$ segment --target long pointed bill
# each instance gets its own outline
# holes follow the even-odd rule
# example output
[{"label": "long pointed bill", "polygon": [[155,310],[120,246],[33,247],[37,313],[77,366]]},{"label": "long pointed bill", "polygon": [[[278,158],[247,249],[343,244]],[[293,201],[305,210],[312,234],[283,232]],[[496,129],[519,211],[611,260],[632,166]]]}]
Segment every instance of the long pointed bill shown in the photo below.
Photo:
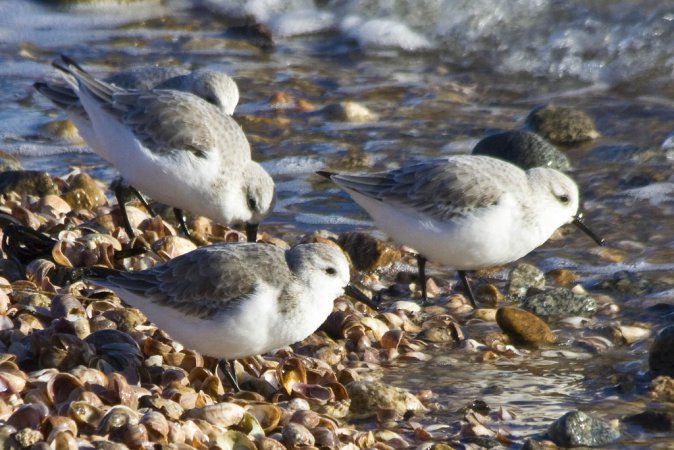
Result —
[{"label": "long pointed bill", "polygon": [[247,239],[247,242],[257,242],[257,236],[258,228],[259,224],[247,223],[246,223],[245,227]]},{"label": "long pointed bill", "polygon": [[376,310],[379,308],[379,304],[375,302],[368,297],[363,293],[352,285],[353,284],[348,284],[344,290],[346,295],[351,297],[358,301],[359,301]]},{"label": "long pointed bill", "polygon": [[605,241],[604,239],[600,237],[586,225],[585,226],[584,220],[583,213],[578,213],[574,218],[572,222],[575,225],[597,243],[598,245],[603,246]]}]

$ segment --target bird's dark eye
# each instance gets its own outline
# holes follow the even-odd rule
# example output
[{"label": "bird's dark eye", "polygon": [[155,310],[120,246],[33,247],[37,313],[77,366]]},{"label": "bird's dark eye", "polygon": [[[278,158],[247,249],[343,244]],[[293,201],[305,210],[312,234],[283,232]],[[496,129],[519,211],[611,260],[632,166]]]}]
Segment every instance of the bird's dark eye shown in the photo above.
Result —
[{"label": "bird's dark eye", "polygon": [[557,196],[558,200],[563,204],[568,204],[570,200],[569,196],[564,194]]},{"label": "bird's dark eye", "polygon": [[209,103],[210,103],[216,106],[219,106],[219,102],[217,98],[213,96],[207,96],[203,98],[205,100]]},{"label": "bird's dark eye", "polygon": [[336,274],[336,269],[332,267],[329,267],[325,269],[325,272],[330,275],[332,275]]},{"label": "bird's dark eye", "polygon": [[257,204],[256,200],[252,197],[248,197],[247,199],[247,203],[250,210],[256,210],[257,206]]}]

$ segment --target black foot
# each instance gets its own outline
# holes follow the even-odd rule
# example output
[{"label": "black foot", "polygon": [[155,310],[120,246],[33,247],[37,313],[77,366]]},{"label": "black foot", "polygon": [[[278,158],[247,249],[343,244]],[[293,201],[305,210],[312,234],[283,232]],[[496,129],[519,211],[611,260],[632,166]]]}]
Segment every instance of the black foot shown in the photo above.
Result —
[{"label": "black foot", "polygon": [[241,391],[236,377],[235,366],[235,360],[220,360],[216,369],[216,374],[219,366],[222,370],[230,385],[236,393]]},{"label": "black foot", "polygon": [[179,228],[182,234],[189,239],[191,239],[191,236],[189,231],[185,222],[185,217],[181,209],[177,208],[173,208],[174,214],[179,226]]},{"label": "black foot", "polygon": [[425,271],[425,267],[427,259],[423,255],[417,254],[418,276],[418,281],[420,285],[422,293],[422,301],[423,305],[428,305],[429,303],[427,295],[426,276]]}]

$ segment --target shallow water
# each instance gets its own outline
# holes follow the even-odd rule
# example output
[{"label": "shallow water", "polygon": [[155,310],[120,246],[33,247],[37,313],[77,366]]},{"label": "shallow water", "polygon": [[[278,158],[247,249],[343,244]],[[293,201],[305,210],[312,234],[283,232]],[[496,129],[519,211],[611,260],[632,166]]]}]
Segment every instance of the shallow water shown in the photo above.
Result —
[{"label": "shallow water", "polygon": [[[62,52],[99,74],[142,64],[168,64],[223,69],[235,78],[243,94],[236,114],[268,117],[269,123],[243,122],[256,156],[276,179],[279,195],[277,211],[261,226],[264,230],[291,240],[303,233],[319,229],[341,232],[356,229],[374,231],[367,215],[337,189],[312,174],[317,169],[390,168],[403,161],[450,154],[468,153],[480,138],[492,132],[520,127],[532,107],[550,102],[582,108],[594,118],[603,137],[568,150],[590,225],[608,240],[608,249],[622,259],[618,263],[573,229],[524,258],[545,270],[567,266],[579,274],[590,293],[602,293],[597,284],[621,270],[634,271],[651,281],[651,292],[636,295],[608,292],[622,309],[616,320],[643,323],[656,332],[669,320],[674,302],[674,153],[661,145],[674,127],[673,37],[674,11],[662,2],[596,2],[591,8],[583,2],[516,1],[512,10],[502,11],[495,1],[465,2],[316,2],[329,5],[320,11],[312,2],[291,2],[281,11],[273,1],[249,1],[250,11],[276,31],[276,47],[268,52],[224,32],[236,19],[222,17],[224,1],[165,1],[59,7],[47,2],[4,0],[0,6],[0,148],[19,155],[24,167],[64,175],[76,167],[109,181],[116,173],[101,159],[39,130],[41,125],[60,116],[53,107],[32,89],[32,82],[54,74],[48,63]],[[647,409],[647,351],[650,340],[596,354],[573,347],[580,360],[537,352],[484,364],[462,349],[434,349],[431,361],[393,364],[384,379],[407,389],[429,388],[445,408],[426,419],[448,424],[459,418],[458,409],[479,398],[493,408],[512,408],[517,417],[510,430],[517,438],[544,432],[550,422],[576,407],[609,420]],[[270,110],[268,100],[277,90],[319,106],[346,100],[358,101],[379,115],[381,120],[363,125],[324,121],[323,117],[293,109]],[[363,21],[378,18],[392,21],[407,28],[387,37],[367,28],[348,28],[341,21],[347,13]],[[619,448],[666,447],[672,439],[625,429],[627,436]],[[317,14],[327,14],[323,34],[300,35]],[[430,266],[440,283],[454,280],[452,273],[441,267]],[[669,317],[661,317],[655,304],[669,304]],[[633,389],[619,388],[622,378],[634,379]],[[427,42],[409,52],[410,42]],[[506,273],[501,272],[495,282],[501,287]],[[361,164],[346,164],[345,159],[358,160]]]}]

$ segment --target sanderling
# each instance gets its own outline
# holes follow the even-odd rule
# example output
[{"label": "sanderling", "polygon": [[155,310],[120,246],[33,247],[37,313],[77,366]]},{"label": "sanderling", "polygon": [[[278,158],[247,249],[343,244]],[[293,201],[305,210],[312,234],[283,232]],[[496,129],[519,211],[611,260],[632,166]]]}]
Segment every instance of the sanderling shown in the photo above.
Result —
[{"label": "sanderling", "polygon": [[224,224],[245,222],[248,241],[255,241],[259,222],[273,209],[275,194],[274,182],[261,165],[251,159],[250,147],[245,135],[237,123],[219,108],[192,93],[167,89],[137,90],[125,89],[96,79],[65,57],[62,63],[54,63],[77,94],[91,124],[95,144],[107,160],[116,167],[125,180],[154,199],[179,209],[186,209]]},{"label": "sanderling", "polygon": [[387,172],[357,175],[339,174],[321,171],[317,173],[334,181],[371,215],[375,224],[397,242],[413,247],[418,253],[418,266],[423,298],[426,302],[425,263],[427,258],[458,270],[474,308],[475,301],[464,271],[501,265],[521,258],[546,241],[559,226],[573,222],[599,244],[604,242],[583,224],[582,215],[578,213],[579,197],[577,186],[569,177],[554,169],[534,168],[525,171],[509,163],[486,156],[461,155],[418,163]]},{"label": "sanderling", "polygon": [[[193,93],[221,109],[225,114],[232,115],[239,99],[239,92],[236,83],[224,73],[207,69],[201,69],[191,72],[182,68],[153,66],[136,68],[115,74],[105,79],[106,82],[121,88],[145,90],[156,89],[170,89]],[[65,111],[91,149],[103,158],[114,165],[108,154],[109,150],[107,145],[99,143],[91,121],[76,92],[71,86],[52,83],[36,82],[33,86],[57,106]],[[114,187],[126,231],[131,237],[133,233],[126,211],[122,194],[124,185],[117,183]],[[176,207],[175,215],[183,232],[189,236],[182,212]],[[154,213],[141,194],[135,188],[129,187],[136,195],[149,211]],[[67,58],[62,58],[66,64],[77,65]]]},{"label": "sanderling", "polygon": [[[299,244],[286,251],[270,244],[254,243],[216,244],[199,248],[153,268],[135,272],[124,272],[106,268],[92,267],[86,278],[96,284],[112,289],[127,303],[142,310],[150,320],[186,347],[216,358],[231,360],[264,353],[302,340],[316,330],[332,311],[334,299],[345,293],[375,308],[376,304],[350,284],[350,268],[343,251],[337,247],[321,243]],[[228,377],[237,390],[236,379],[229,372]]]}]

